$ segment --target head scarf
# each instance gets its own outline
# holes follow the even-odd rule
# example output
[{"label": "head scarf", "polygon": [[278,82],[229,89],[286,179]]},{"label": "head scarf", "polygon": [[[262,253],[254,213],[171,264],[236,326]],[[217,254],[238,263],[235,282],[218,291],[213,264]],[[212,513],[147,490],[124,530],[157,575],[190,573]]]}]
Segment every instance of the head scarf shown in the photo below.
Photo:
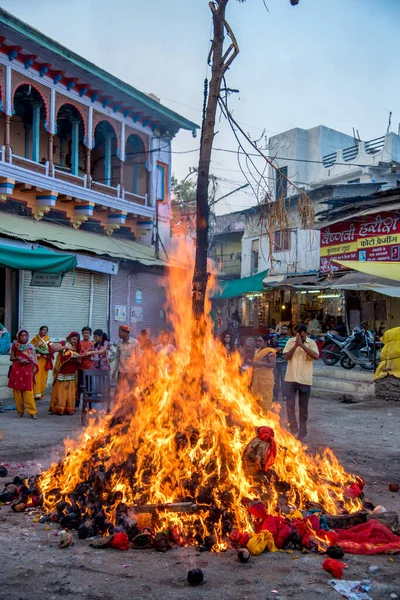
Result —
[{"label": "head scarf", "polygon": [[269,447],[266,453],[265,462],[265,471],[267,472],[272,465],[274,464],[277,453],[277,448],[276,443],[274,437],[274,430],[267,426],[262,426],[257,429],[257,433],[259,438],[264,441],[269,443]]},{"label": "head scarf", "polygon": [[81,350],[80,345],[80,334],[78,333],[79,332],[73,331],[66,337],[67,341],[69,341],[71,337],[77,337],[78,339],[78,341],[76,346],[76,350],[79,354]]},{"label": "head scarf", "polygon": [[22,329],[18,331],[16,338],[19,343],[20,341],[20,336],[24,331],[27,334],[28,338],[29,341],[29,334],[27,330],[26,329]]},{"label": "head scarf", "polygon": [[127,325],[123,324],[125,325],[120,325],[119,328],[121,330],[129,333],[131,331],[131,327]]},{"label": "head scarf", "polygon": [[[29,333],[26,329],[22,329],[20,330],[19,330],[16,336],[16,340],[15,344],[18,350],[22,352],[27,352],[31,346],[32,350],[33,348],[29,342]],[[23,332],[27,333],[28,339],[26,343],[21,343],[20,341],[20,337]]]}]

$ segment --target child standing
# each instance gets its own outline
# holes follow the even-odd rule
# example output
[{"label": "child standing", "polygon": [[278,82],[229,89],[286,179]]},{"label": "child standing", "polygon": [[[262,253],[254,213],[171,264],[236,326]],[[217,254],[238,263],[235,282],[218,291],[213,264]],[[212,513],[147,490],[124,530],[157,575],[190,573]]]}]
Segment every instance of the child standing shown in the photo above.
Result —
[{"label": "child standing", "polygon": [[17,339],[13,344],[11,349],[10,360],[12,364],[10,371],[9,378],[8,387],[12,389],[17,410],[18,417],[23,417],[25,408],[32,419],[37,419],[35,402],[33,392],[35,378],[38,368],[34,346],[29,341],[29,333],[25,330],[20,330],[17,335]]},{"label": "child standing", "polygon": [[80,352],[82,357],[78,367],[78,381],[76,402],[76,406],[75,410],[78,411],[80,403],[80,397],[83,385],[83,371],[93,369],[93,365],[92,360],[90,354],[94,349],[94,344],[91,338],[92,330],[89,326],[82,328],[82,339],[80,345],[81,350]]}]

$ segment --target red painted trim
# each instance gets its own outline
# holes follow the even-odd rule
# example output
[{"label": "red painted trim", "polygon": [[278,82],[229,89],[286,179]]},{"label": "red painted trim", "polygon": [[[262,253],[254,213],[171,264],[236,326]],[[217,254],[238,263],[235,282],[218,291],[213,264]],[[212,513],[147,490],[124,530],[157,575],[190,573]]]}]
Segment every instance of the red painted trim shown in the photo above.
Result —
[{"label": "red painted trim", "polygon": [[36,82],[32,80],[28,79],[27,81],[23,81],[18,83],[14,88],[11,93],[12,99],[12,110],[14,113],[14,97],[16,92],[18,88],[24,85],[28,85],[35,89],[39,94],[43,102],[45,108],[46,118],[45,120],[48,121],[49,115],[49,108],[46,101],[39,88],[36,87]]},{"label": "red painted trim", "polygon": [[57,123],[58,114],[62,107],[66,105],[70,105],[74,107],[78,112],[82,120],[84,127],[84,136],[87,136],[87,123],[86,123],[84,114],[82,114],[81,109],[81,108],[74,100],[70,100],[70,99],[66,97],[66,101],[58,108],[56,116],[56,121]]}]

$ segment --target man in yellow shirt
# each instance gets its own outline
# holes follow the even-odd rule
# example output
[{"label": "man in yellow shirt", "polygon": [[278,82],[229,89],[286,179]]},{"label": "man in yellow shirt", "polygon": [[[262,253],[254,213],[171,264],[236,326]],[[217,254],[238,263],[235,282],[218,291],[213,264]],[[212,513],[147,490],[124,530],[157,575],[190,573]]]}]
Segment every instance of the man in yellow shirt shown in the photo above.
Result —
[{"label": "man in yellow shirt", "polygon": [[[288,364],[285,380],[286,384],[287,406],[287,412],[289,427],[292,434],[298,434],[298,440],[304,440],[307,435],[308,406],[312,383],[313,367],[313,360],[317,360],[319,356],[318,348],[315,342],[311,339],[307,337],[307,326],[304,324],[298,324],[295,329],[295,337],[289,339],[283,351],[283,355]],[[299,398],[299,427],[297,423],[295,400],[297,391]]]}]

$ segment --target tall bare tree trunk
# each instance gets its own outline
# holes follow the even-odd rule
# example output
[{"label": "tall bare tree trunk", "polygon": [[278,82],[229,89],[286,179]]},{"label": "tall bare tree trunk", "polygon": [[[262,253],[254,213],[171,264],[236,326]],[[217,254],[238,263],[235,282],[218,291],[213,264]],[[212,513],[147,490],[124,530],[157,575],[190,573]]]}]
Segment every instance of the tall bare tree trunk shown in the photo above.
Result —
[{"label": "tall bare tree trunk", "polygon": [[226,69],[225,66],[223,49],[225,28],[225,12],[229,0],[216,0],[216,3],[210,3],[213,15],[213,39],[211,51],[212,55],[212,75],[209,87],[209,91],[205,116],[202,126],[198,172],[196,200],[196,253],[192,292],[192,312],[194,322],[193,326],[191,350],[191,364],[200,366],[202,362],[205,331],[205,318],[204,314],[207,283],[209,276],[207,269],[209,215],[208,192],[210,165],[217,107],[220,93],[222,79]]}]

